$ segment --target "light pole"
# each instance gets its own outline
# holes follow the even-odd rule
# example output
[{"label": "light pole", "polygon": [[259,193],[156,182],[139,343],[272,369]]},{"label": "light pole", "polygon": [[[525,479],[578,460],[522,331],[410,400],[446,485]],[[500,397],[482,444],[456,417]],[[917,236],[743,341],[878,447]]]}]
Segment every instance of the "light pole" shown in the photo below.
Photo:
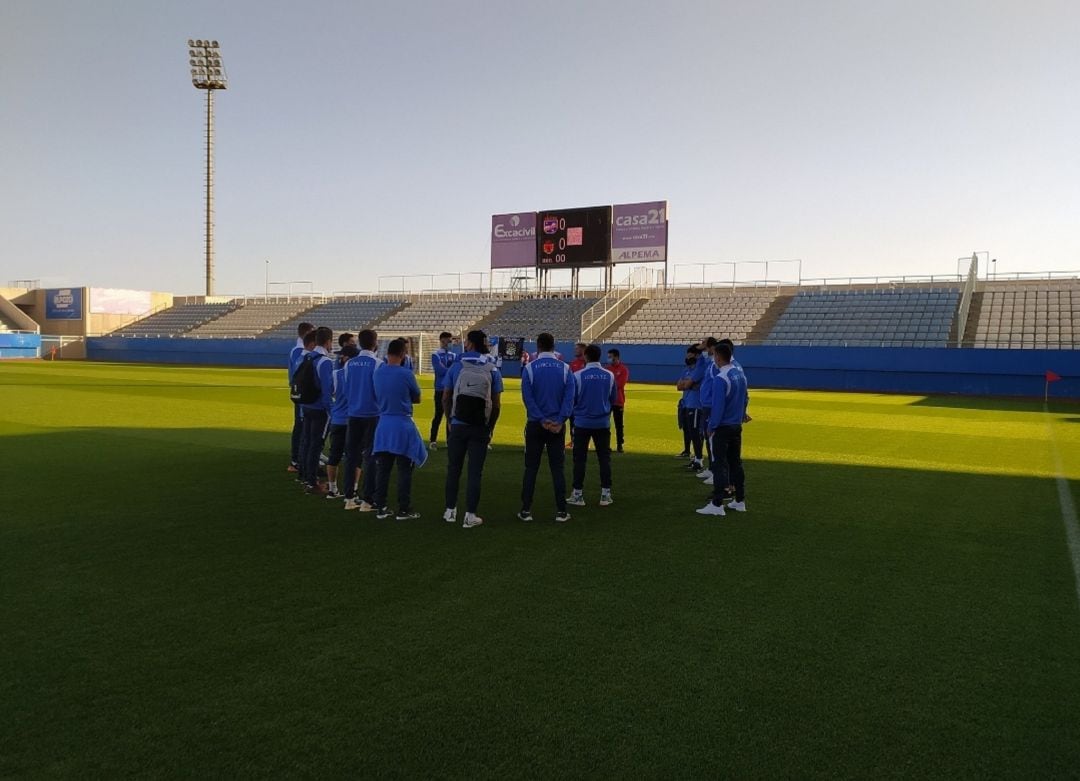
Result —
[{"label": "light pole", "polygon": [[213,94],[215,90],[227,88],[227,78],[222,62],[219,45],[216,40],[188,39],[189,61],[193,86],[206,91],[206,136],[205,199],[205,252],[206,274],[206,296],[212,296],[214,283],[213,215]]},{"label": "light pole", "polygon": [[265,292],[264,294],[267,299],[269,297],[270,275],[270,262],[267,258],[265,261]]}]

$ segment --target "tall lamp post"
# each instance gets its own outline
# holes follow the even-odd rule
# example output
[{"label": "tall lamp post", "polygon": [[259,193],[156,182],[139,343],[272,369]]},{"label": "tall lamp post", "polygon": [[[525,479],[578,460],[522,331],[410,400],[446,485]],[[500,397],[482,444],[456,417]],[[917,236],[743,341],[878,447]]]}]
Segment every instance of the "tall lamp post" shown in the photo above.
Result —
[{"label": "tall lamp post", "polygon": [[195,87],[206,91],[206,136],[205,199],[205,252],[206,274],[206,296],[214,296],[213,195],[213,94],[215,90],[227,89],[227,78],[222,62],[218,40],[189,39],[187,43],[189,48],[189,60],[192,83]]}]

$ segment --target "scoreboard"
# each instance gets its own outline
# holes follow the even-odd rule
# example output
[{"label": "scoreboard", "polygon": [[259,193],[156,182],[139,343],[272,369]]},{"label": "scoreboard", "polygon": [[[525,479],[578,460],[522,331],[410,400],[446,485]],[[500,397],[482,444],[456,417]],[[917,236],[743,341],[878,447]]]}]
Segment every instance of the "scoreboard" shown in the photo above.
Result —
[{"label": "scoreboard", "polygon": [[587,208],[542,211],[537,213],[536,230],[537,264],[541,268],[605,266],[610,262],[612,211],[611,205]]}]

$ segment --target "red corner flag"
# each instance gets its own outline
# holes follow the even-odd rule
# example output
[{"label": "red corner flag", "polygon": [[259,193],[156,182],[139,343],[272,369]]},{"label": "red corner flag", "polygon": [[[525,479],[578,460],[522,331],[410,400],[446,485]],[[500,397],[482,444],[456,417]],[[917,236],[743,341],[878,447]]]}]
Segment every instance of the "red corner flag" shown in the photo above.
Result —
[{"label": "red corner flag", "polygon": [[1059,381],[1063,378],[1052,370],[1047,370],[1045,373],[1045,379],[1047,383]]}]

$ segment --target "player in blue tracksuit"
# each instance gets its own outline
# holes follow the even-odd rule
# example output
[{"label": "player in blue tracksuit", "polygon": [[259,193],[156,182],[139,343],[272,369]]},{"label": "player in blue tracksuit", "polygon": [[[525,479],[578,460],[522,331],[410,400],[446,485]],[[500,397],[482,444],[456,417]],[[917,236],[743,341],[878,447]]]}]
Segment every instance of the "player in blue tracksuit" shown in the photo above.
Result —
[{"label": "player in blue tracksuit", "polygon": [[[699,410],[698,417],[699,427],[711,465],[713,456],[711,448],[711,439],[706,436],[707,422],[712,399],[711,386],[717,370],[714,360],[714,350],[719,341],[714,337],[707,337],[703,343],[704,349],[700,357],[693,376],[693,384],[698,393]],[[700,461],[691,462],[690,469],[699,469],[697,473],[699,477],[707,477],[708,470],[702,469]]]},{"label": "player in blue tracksuit", "polygon": [[[732,350],[732,356],[730,364],[733,368],[737,369],[745,375],[743,368],[734,356],[735,347],[733,341],[727,338],[719,340],[718,344],[725,344]],[[743,422],[746,423],[751,421],[751,417],[747,414]],[[747,396],[749,402],[749,395],[747,390]]]},{"label": "player in blue tracksuit", "polygon": [[537,335],[538,357],[522,368],[521,389],[527,420],[524,432],[525,444],[525,467],[522,486],[520,520],[532,521],[531,507],[542,456],[546,448],[553,483],[557,511],[555,522],[566,522],[570,517],[566,510],[564,462],[565,423],[573,412],[576,384],[568,365],[554,356],[554,336],[548,332]]},{"label": "player in blue tracksuit", "polygon": [[690,458],[690,466],[700,472],[701,466],[703,436],[699,422],[700,415],[699,390],[694,384],[692,379],[702,352],[696,345],[691,345],[686,352],[684,369],[675,387],[683,392],[679,404],[679,424],[683,433],[684,447],[679,456]]},{"label": "player in blue tracksuit", "polygon": [[398,501],[397,520],[408,520],[420,517],[411,505],[411,484],[414,463],[422,465],[427,457],[427,452],[412,417],[413,405],[420,402],[421,392],[413,371],[404,365],[405,351],[405,339],[391,340],[387,348],[386,361],[375,370],[373,377],[375,393],[379,407],[379,417],[374,438],[373,449],[376,461],[376,486],[374,496],[378,519],[387,518],[392,514],[386,504],[389,490],[390,474],[396,462],[398,475],[397,494]]},{"label": "player in blue tracksuit", "polygon": [[341,344],[333,376],[333,400],[326,437],[329,442],[329,450],[327,460],[328,488],[327,499],[341,498],[342,494],[337,487],[337,471],[344,452],[348,418],[348,397],[344,366],[352,358],[359,354],[358,347],[354,344],[346,342]]},{"label": "player in blue tracksuit", "polygon": [[[359,354],[345,365],[345,379],[349,418],[346,431],[344,491],[346,499],[345,510],[375,511],[374,496],[376,474],[373,447],[375,431],[378,421],[379,411],[374,389],[373,375],[381,362],[376,352],[378,345],[377,333],[370,329],[364,329],[358,334]],[[362,467],[362,485],[358,490],[355,484],[356,469]]]},{"label": "player in blue tracksuit", "polygon": [[438,434],[444,416],[442,401],[443,392],[446,388],[446,382],[448,371],[457,358],[457,354],[451,351],[452,335],[445,331],[439,334],[440,347],[432,353],[431,360],[434,377],[434,416],[430,428],[429,447],[434,450],[437,446]]},{"label": "player in blue tracksuit", "polygon": [[465,350],[449,369],[443,399],[443,405],[451,419],[447,443],[448,459],[445,489],[445,509],[443,517],[446,522],[456,522],[460,478],[467,458],[468,466],[466,494],[466,509],[462,528],[472,528],[483,523],[483,519],[477,515],[481,492],[482,473],[493,428],[500,414],[503,385],[501,374],[488,359],[487,335],[481,330],[472,330],[465,337]]},{"label": "player in blue tracksuit", "polygon": [[318,400],[312,403],[303,405],[303,438],[301,476],[308,492],[316,492],[320,491],[318,479],[319,459],[322,450],[332,404],[334,360],[329,355],[333,342],[333,331],[326,327],[320,327],[315,331],[316,347],[303,360],[315,361],[316,380],[321,393]]},{"label": "player in blue tracksuit", "polygon": [[599,463],[601,488],[600,507],[614,503],[611,495],[612,481],[610,461],[610,423],[611,409],[616,400],[617,388],[614,374],[599,364],[601,353],[599,346],[592,344],[585,348],[585,367],[574,373],[575,387],[573,446],[573,491],[566,503],[578,506],[584,506],[583,488],[590,441],[594,443]]},{"label": "player in blue tracksuit", "polygon": [[726,491],[729,485],[734,485],[734,497],[728,508],[740,512],[745,512],[745,476],[741,458],[741,435],[748,402],[746,378],[742,370],[731,364],[732,351],[729,345],[717,344],[715,351],[715,362],[719,371],[712,384],[712,398],[707,432],[713,440],[711,466],[713,473],[713,497],[709,504],[697,510],[700,515],[725,515],[723,501],[727,498]]},{"label": "player in blue tracksuit", "polygon": [[[298,337],[295,345],[290,351],[288,362],[288,383],[291,388],[294,375],[304,355],[314,347],[314,340],[310,346],[305,346],[305,338],[314,331],[314,327],[311,323],[305,322],[298,325]],[[300,452],[302,433],[302,416],[301,405],[294,403],[293,429],[292,427],[290,454],[290,464],[288,471],[299,472]]]}]

